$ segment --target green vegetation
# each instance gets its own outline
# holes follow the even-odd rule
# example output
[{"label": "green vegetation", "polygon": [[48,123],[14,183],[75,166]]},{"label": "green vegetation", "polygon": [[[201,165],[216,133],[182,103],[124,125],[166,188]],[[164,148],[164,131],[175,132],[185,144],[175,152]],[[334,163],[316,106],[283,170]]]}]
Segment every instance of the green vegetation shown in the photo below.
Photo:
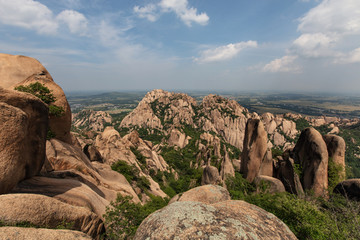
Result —
[{"label": "green vegetation", "polygon": [[254,185],[248,182],[238,172],[234,178],[228,178],[226,183],[232,199],[243,200],[258,206],[275,215],[285,223],[294,233],[300,240],[305,239],[360,239],[360,224],[359,226],[360,217],[359,213],[360,209],[360,203],[348,200],[341,196],[337,195],[331,195],[328,201],[322,198],[315,198],[311,196],[301,197],[287,193],[270,194],[263,190],[259,192]]},{"label": "green vegetation", "polygon": [[139,203],[133,203],[131,197],[129,196],[124,197],[119,194],[115,202],[111,202],[110,207],[107,207],[106,215],[104,215],[107,232],[107,239],[132,239],[137,229],[143,220],[149,215],[153,212],[157,210],[166,206],[168,202],[168,199],[163,199],[160,197],[150,195],[151,200],[144,205],[143,206]]},{"label": "green vegetation", "polygon": [[133,152],[137,159],[141,164],[146,165],[146,159],[141,153],[141,152],[134,147],[130,147],[131,151]]},{"label": "green vegetation", "polygon": [[59,117],[63,115],[65,110],[61,107],[54,105],[50,105],[56,101],[56,97],[53,94],[51,90],[39,82],[34,82],[36,83],[32,83],[27,86],[19,85],[21,86],[15,87],[15,90],[29,93],[39,98],[44,102],[49,105],[49,115],[52,116]]},{"label": "green vegetation", "polygon": [[298,118],[300,119],[293,120],[296,124],[296,128],[298,131],[302,131],[307,128],[311,126],[310,125],[308,121],[304,118]]},{"label": "green vegetation", "polygon": [[129,183],[136,180],[139,173],[139,171],[136,167],[132,165],[130,166],[127,162],[120,160],[119,161],[115,163],[111,166],[112,170],[116,171],[120,173],[126,178]]},{"label": "green vegetation", "polygon": [[[56,97],[53,94],[51,90],[39,82],[35,82],[30,84],[26,86],[21,85],[17,87],[15,87],[15,90],[29,93],[39,98],[45,103],[49,105],[49,116],[52,117],[59,117],[63,116],[65,112],[63,108],[64,107],[57,106],[52,104],[56,101]],[[49,128],[47,135],[47,139],[50,139],[56,136],[54,132]]]},{"label": "green vegetation", "polygon": [[272,158],[275,159],[277,158],[275,157],[282,156],[284,152],[280,149],[276,147],[275,147],[271,149],[272,153]]},{"label": "green vegetation", "polygon": [[341,172],[343,171],[343,167],[340,165],[335,163],[332,157],[329,157],[328,162],[328,187],[329,191],[331,191],[335,188],[337,184],[341,182],[341,177],[342,179]]},{"label": "green vegetation", "polygon": [[36,83],[32,83],[27,86],[19,85],[21,86],[15,87],[15,90],[29,93],[39,98],[44,102],[47,104],[49,104],[55,102],[56,100],[55,96],[52,93],[49,89],[39,82],[34,82]]},{"label": "green vegetation", "polygon": [[341,126],[339,136],[343,137],[346,143],[346,148],[345,157],[347,169],[347,178],[359,178],[360,176],[360,158],[359,160],[360,152],[360,148],[358,147],[360,144],[360,123],[350,126]]},{"label": "green vegetation", "polygon": [[154,129],[138,128],[136,128],[137,132],[139,133],[139,137],[143,139],[144,140],[150,141],[155,145],[160,143],[164,137],[164,135],[160,130]]}]

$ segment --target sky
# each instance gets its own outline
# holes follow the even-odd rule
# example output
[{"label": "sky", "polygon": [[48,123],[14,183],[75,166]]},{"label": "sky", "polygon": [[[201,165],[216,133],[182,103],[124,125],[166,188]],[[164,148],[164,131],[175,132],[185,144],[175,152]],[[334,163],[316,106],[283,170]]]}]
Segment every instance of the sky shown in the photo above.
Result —
[{"label": "sky", "polygon": [[101,0],[0,0],[0,52],[17,55],[25,55],[38,59],[48,70],[56,82],[66,91],[116,91],[164,89],[169,90],[248,91],[323,92],[360,93],[360,0]]}]

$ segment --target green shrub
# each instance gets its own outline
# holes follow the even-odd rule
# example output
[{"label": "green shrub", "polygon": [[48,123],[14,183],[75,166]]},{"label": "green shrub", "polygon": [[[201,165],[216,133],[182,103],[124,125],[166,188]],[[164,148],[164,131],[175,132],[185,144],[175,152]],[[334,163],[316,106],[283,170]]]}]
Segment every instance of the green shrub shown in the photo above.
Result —
[{"label": "green shrub", "polygon": [[111,202],[110,206],[108,207],[104,216],[106,228],[107,239],[132,239],[135,234],[137,229],[143,220],[149,215],[153,212],[167,205],[169,199],[163,199],[160,197],[150,195],[151,200],[144,205],[138,204],[131,202],[132,198],[129,196],[124,197],[119,194],[115,202]]},{"label": "green shrub", "polygon": [[49,114],[50,116],[59,117],[63,116],[65,112],[63,108],[55,105],[49,105]]},{"label": "green shrub", "polygon": [[250,183],[245,179],[244,179],[240,173],[236,172],[235,173],[235,177],[228,177],[226,180],[226,185],[232,199],[238,200],[242,200],[243,199],[248,195],[254,192],[255,192],[256,188],[254,184]]},{"label": "green shrub", "polygon": [[56,101],[56,97],[53,95],[51,90],[50,90],[45,86],[39,82],[34,82],[36,83],[32,83],[27,86],[19,85],[21,86],[15,87],[15,90],[29,93],[39,98],[44,102],[47,104],[48,104],[52,103]]},{"label": "green shrub", "polygon": [[[52,105],[56,100],[56,98],[53,94],[51,90],[39,82],[35,82],[30,84],[26,86],[21,85],[17,87],[15,87],[15,90],[29,93],[39,98],[44,102],[49,105],[49,116],[58,117],[59,117],[63,116],[65,112],[63,108],[63,107]],[[51,138],[55,137],[55,135],[53,131],[49,128],[47,135],[47,139],[51,139]]]},{"label": "green shrub", "polygon": [[342,181],[342,175],[343,168],[340,164],[336,164],[331,156],[330,158],[329,156],[328,165],[328,187],[329,191],[332,191],[336,186],[336,185]]},{"label": "green shrub", "polygon": [[122,174],[127,180],[130,184],[133,180],[136,180],[139,173],[139,171],[136,167],[132,165],[130,166],[126,161],[120,160],[119,160],[111,166],[112,170],[116,171]]}]

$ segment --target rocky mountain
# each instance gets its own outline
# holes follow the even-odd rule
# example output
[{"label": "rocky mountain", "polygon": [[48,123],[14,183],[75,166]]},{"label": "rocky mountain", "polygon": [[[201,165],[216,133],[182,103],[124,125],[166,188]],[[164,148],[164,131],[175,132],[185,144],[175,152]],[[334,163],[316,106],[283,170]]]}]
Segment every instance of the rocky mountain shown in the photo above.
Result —
[{"label": "rocky mountain", "polygon": [[[284,239],[296,239],[295,235],[280,219],[260,208],[243,201],[230,200],[239,199],[241,194],[252,197],[258,192],[272,193],[289,192],[300,196],[310,191],[317,197],[327,198],[333,187],[345,195],[348,191],[356,200],[357,181],[339,183],[345,179],[345,161],[347,148],[344,139],[332,133],[340,132],[339,126],[358,127],[356,121],[322,117],[314,120],[293,114],[275,115],[268,113],[261,115],[251,113],[235,101],[215,95],[208,95],[200,102],[185,94],[156,90],[149,92],[133,111],[119,123],[114,123],[109,113],[86,110],[73,115],[72,133],[70,129],[71,111],[65,95],[44,67],[36,60],[28,57],[0,54],[0,86],[1,130],[0,150],[0,237],[27,236],[31,239],[43,239],[50,235],[69,238],[116,239],[132,236],[136,239],[198,238],[203,239],[215,238]],[[53,101],[47,102],[37,90],[42,88]],[[51,106],[63,109],[51,116]],[[17,228],[25,223],[32,228],[26,230]],[[154,213],[154,211],[164,206],[170,200],[169,205]],[[64,227],[69,230],[46,230]],[[357,145],[355,137],[352,144]]]}]

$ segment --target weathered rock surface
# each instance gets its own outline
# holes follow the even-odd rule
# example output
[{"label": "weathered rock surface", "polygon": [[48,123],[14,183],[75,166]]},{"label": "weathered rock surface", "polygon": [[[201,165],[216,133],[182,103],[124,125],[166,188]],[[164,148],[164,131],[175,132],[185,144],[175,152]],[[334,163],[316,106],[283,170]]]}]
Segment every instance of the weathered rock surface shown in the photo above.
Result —
[{"label": "weathered rock surface", "polygon": [[109,201],[106,200],[102,197],[105,197],[104,193],[99,189],[94,186],[92,187],[96,189],[96,191],[92,190],[89,186],[79,181],[72,179],[62,179],[42,177],[33,177],[33,178],[23,181],[17,185],[15,189],[13,189],[12,193],[28,193],[45,195],[56,199],[74,206],[84,207],[91,211],[95,213],[102,219],[102,217],[106,211],[106,206],[109,205]]},{"label": "weathered rock surface", "polygon": [[235,177],[235,170],[232,162],[229,157],[229,155],[226,151],[225,153],[225,156],[223,161],[222,162],[221,168],[220,175],[223,181],[227,181],[225,180],[229,177]]},{"label": "weathered rock surface", "polygon": [[114,171],[112,171],[109,165],[96,162],[91,162],[82,151],[78,148],[56,139],[52,139],[47,142],[47,158],[52,168],[56,172],[50,172],[44,175],[50,177],[75,179],[86,184],[96,192],[99,188],[103,195],[102,195],[106,200],[111,201],[115,200],[117,194],[127,195],[132,196],[135,203],[140,201],[137,195],[124,176]]},{"label": "weathered rock surface", "polygon": [[19,55],[12,55],[8,54],[0,53],[0,87],[9,88],[22,81],[33,75],[42,73],[50,76],[50,75],[42,64],[37,60],[33,58]]},{"label": "weathered rock surface", "polygon": [[48,119],[48,110],[46,105],[39,99],[29,94],[16,92],[17,91],[7,90],[0,88],[0,175],[0,194],[9,192],[18,182],[26,178],[29,178],[39,173],[45,160],[45,147]]},{"label": "weathered rock surface", "polygon": [[272,176],[273,174],[272,156],[270,151],[267,146],[267,134],[262,123],[259,119],[249,119],[246,125],[244,144],[243,150],[241,158],[241,172],[247,180],[251,182],[259,175]]},{"label": "weathered rock surface", "polygon": [[80,129],[89,131],[90,130],[97,132],[102,132],[105,128],[105,126],[111,124],[112,122],[112,118],[109,113],[102,111],[95,111],[88,109],[86,109],[74,114],[73,115],[73,124],[75,127]]},{"label": "weathered rock surface", "polygon": [[334,191],[335,193],[339,193],[348,198],[351,199],[355,200],[360,201],[360,179],[349,179],[340,183],[335,187]]},{"label": "weathered rock surface", "polygon": [[220,186],[216,185],[205,185],[203,186],[197,187],[189,190],[184,193],[180,196],[176,198],[174,198],[174,201],[170,201],[169,204],[174,202],[175,201],[188,201],[199,202],[207,204],[211,204],[228,200],[232,200],[231,199],[229,192],[224,188]]},{"label": "weathered rock surface", "polygon": [[66,142],[70,143],[70,139],[71,115],[70,107],[63,91],[53,80],[50,74],[40,62],[33,58],[17,55],[12,55],[0,53],[0,86],[13,91],[16,86],[23,85],[28,85],[35,82],[40,82],[50,89],[56,98],[54,105],[63,107],[64,111],[63,116],[57,117],[51,116],[49,123],[51,130],[56,134],[56,138]]},{"label": "weathered rock surface", "polygon": [[344,181],[346,176],[345,167],[345,155],[346,145],[344,140],[342,137],[335,135],[330,134],[323,136],[323,138],[327,146],[327,148],[329,156],[329,162],[331,157],[333,162],[336,166],[341,168],[341,170],[339,173],[340,177],[339,181]]},{"label": "weathered rock surface", "polygon": [[206,117],[199,120],[200,124],[198,125],[203,125],[202,129],[205,131],[212,131],[224,137],[225,140],[232,145],[242,150],[243,146],[243,142],[245,134],[245,129],[246,123],[248,119],[252,114],[249,113],[248,110],[241,106],[234,100],[229,100],[219,96],[210,94],[204,98],[201,105],[202,107],[202,111]]},{"label": "weathered rock surface", "polygon": [[312,190],[316,196],[325,196],[328,185],[328,153],[326,144],[323,139],[321,135],[318,131],[313,128],[308,128],[303,130],[295,147],[293,151],[295,163],[299,163],[302,169],[302,178],[301,180],[304,190]]},{"label": "weathered rock surface", "polygon": [[10,227],[0,227],[0,239],[26,240],[47,240],[51,239],[52,240],[72,240],[76,239],[81,240],[91,240],[91,237],[83,233],[78,231],[68,230],[61,230],[38,228],[32,228]]},{"label": "weathered rock surface", "polygon": [[72,225],[71,229],[81,231],[89,235],[94,238],[99,238],[101,234],[103,234],[105,229],[102,220],[97,215],[84,208],[72,206],[49,197],[35,194],[8,194],[4,195],[0,195],[0,201],[3,205],[0,209],[0,220],[6,224],[13,224],[22,222],[26,222],[41,227],[55,228],[64,223]]},{"label": "weathered rock surface", "polygon": [[150,183],[150,187],[149,192],[154,195],[164,197],[168,197],[161,189],[158,183],[153,180],[149,175],[144,173],[140,166],[140,163],[135,155],[131,149],[132,148],[138,150],[146,159],[146,169],[153,169],[156,171],[169,171],[169,167],[162,157],[153,150],[151,144],[149,144],[140,138],[137,132],[133,131],[129,134],[121,138],[120,134],[112,127],[106,127],[104,132],[98,135],[96,139],[95,146],[99,151],[103,158],[106,164],[111,165],[115,163],[120,160],[127,162],[127,164],[135,166],[138,169],[140,178],[142,176],[147,178]]},{"label": "weathered rock surface", "polygon": [[103,159],[100,153],[96,148],[96,147],[92,145],[86,144],[83,150],[85,154],[91,162],[92,161],[103,162]]},{"label": "weathered rock surface", "polygon": [[204,185],[212,184],[215,185],[220,184],[222,181],[221,177],[220,177],[218,169],[216,167],[209,165],[208,165],[204,168],[203,172],[201,184]]},{"label": "weathered rock surface", "polygon": [[272,141],[276,147],[280,147],[282,148],[286,146],[287,145],[291,144],[287,139],[289,138],[294,139],[298,133],[298,131],[296,128],[296,123],[292,120],[289,119],[295,119],[301,117],[301,115],[299,116],[290,114],[278,115],[275,116],[271,113],[265,113],[261,115],[261,119],[264,125],[266,131],[269,135],[269,137]]},{"label": "weathered rock surface", "polygon": [[275,177],[280,180],[283,184],[287,192],[292,193],[298,195],[303,195],[304,193],[303,188],[301,184],[300,179],[297,173],[295,172],[293,159],[291,159],[288,155],[285,159],[278,161],[275,172]]},{"label": "weathered rock surface", "polygon": [[192,239],[287,239],[297,239],[287,226],[272,214],[267,212],[260,208],[242,201],[234,201],[230,200],[209,205],[197,202],[176,202],[171,204],[166,207],[155,212],[148,216],[141,224],[137,231],[134,239]]},{"label": "weathered rock surface", "polygon": [[190,137],[185,135],[185,134],[181,132],[177,129],[172,129],[170,132],[169,136],[168,143],[170,146],[178,146],[179,148],[183,148],[189,143],[189,139]]},{"label": "weathered rock surface", "polygon": [[[257,176],[254,180],[254,182],[259,189],[259,187],[261,188],[263,183],[264,184],[265,184],[266,189],[265,190],[266,192],[271,193],[278,193],[285,192],[285,188],[283,184],[279,179],[267,176],[259,175],[261,176]],[[260,188],[259,190],[261,190]]]},{"label": "weathered rock surface", "polygon": [[71,129],[71,110],[65,94],[60,86],[55,83],[50,75],[51,74],[42,73],[33,75],[22,81],[13,86],[14,87],[21,85],[27,86],[27,85],[38,82],[42,84],[48,88],[56,98],[55,102],[49,105],[55,105],[63,108],[64,112],[61,116],[50,116],[49,123],[49,127],[54,134],[55,134],[55,138],[68,143],[71,144],[70,127]]}]

